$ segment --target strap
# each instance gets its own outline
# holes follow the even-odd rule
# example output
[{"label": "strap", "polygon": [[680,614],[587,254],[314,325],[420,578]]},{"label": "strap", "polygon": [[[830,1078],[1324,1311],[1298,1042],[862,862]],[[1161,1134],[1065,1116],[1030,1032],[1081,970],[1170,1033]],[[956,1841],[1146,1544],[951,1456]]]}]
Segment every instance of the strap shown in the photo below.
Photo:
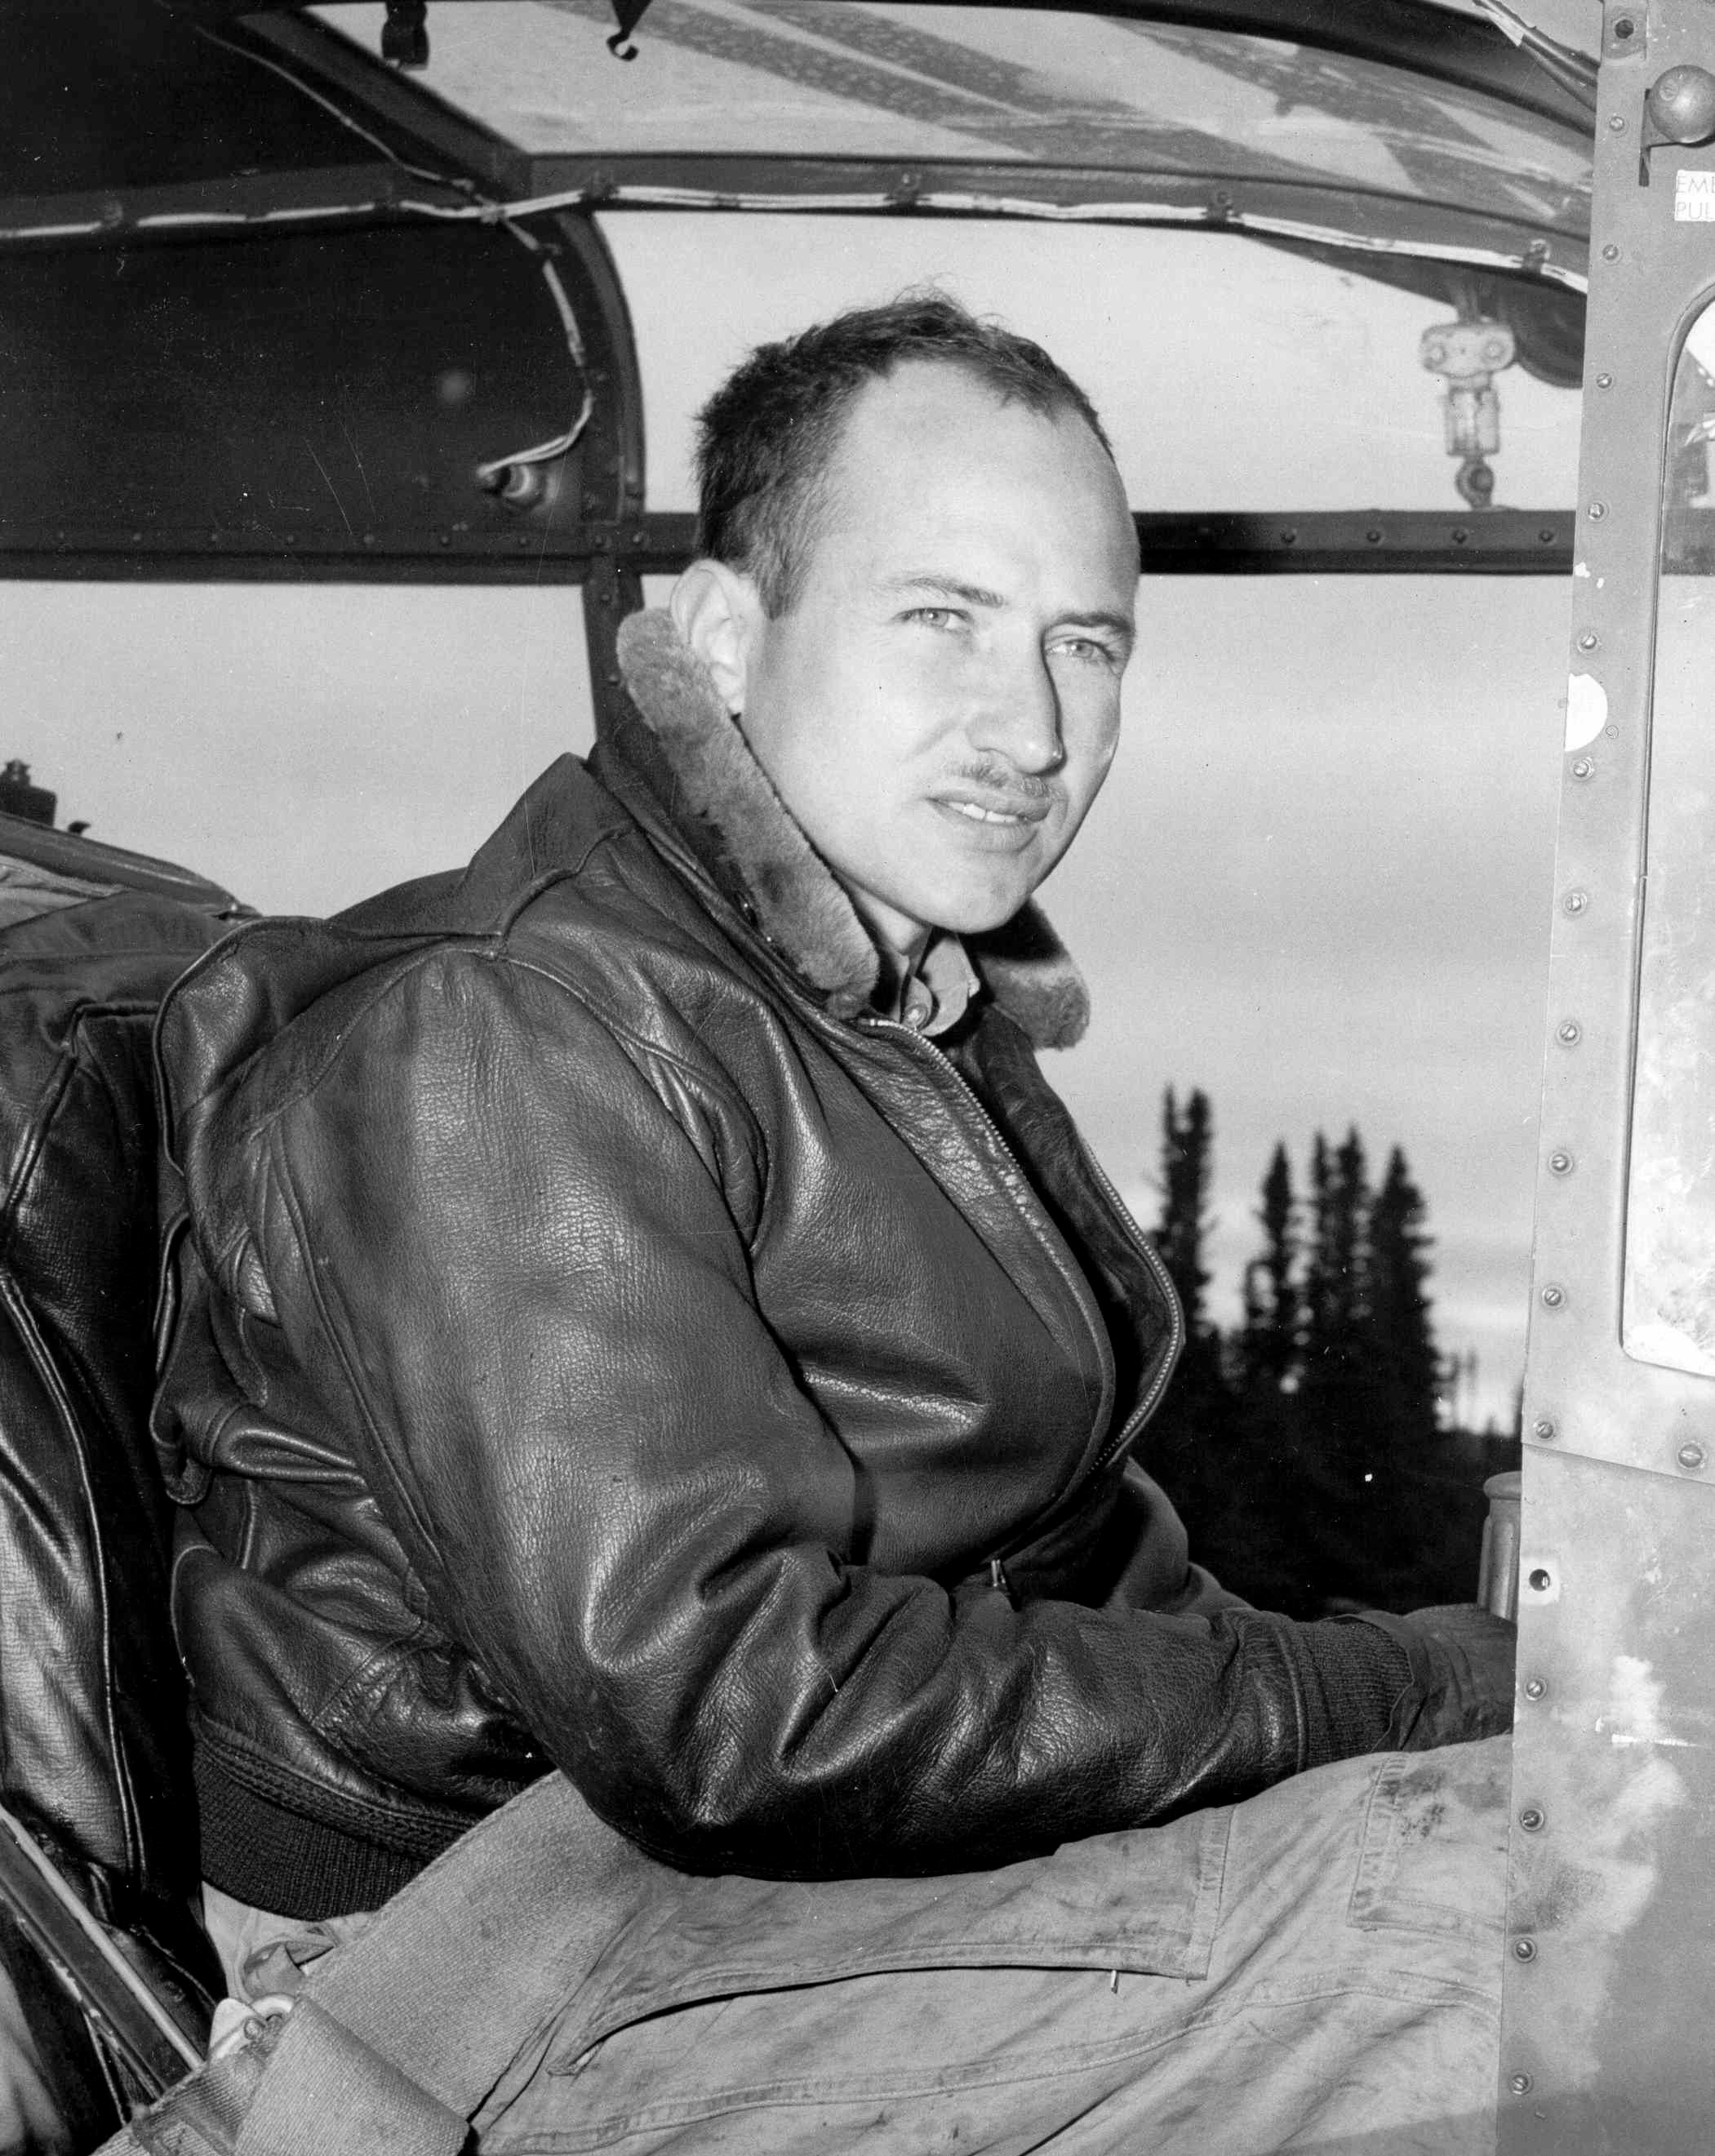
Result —
[{"label": "strap", "polygon": [[203,2069],[105,2145],[98,2156],[454,2156],[466,2143],[469,2120],[523,2045],[588,1974],[607,1945],[660,1892],[661,1867],[596,1816],[562,1774],[547,1776],[465,1835],[385,1906],[369,1928],[313,1969],[291,2014],[234,2057]]}]

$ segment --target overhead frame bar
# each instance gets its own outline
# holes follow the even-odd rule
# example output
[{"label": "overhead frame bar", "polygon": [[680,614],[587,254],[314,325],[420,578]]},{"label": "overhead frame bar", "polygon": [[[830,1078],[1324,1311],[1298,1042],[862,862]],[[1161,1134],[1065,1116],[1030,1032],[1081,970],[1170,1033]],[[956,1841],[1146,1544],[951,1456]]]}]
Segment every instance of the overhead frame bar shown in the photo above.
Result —
[{"label": "overhead frame bar", "polygon": [[[674,574],[692,558],[696,520],[691,514],[655,512],[476,539],[418,531],[360,534],[360,547],[266,548],[244,538],[217,539],[206,532],[90,535],[74,544],[0,527],[0,577],[59,580],[513,583],[629,583],[645,574]],[[1136,512],[1142,573],[1157,576],[1305,573],[1569,575],[1572,566],[1574,516],[1571,510],[1493,509],[1457,515],[1439,511],[1322,511],[1240,513]],[[619,480],[618,462],[608,464],[608,486]]]},{"label": "overhead frame bar", "polygon": [[[675,154],[534,157],[522,177],[523,192],[506,198],[521,216],[554,209],[932,216],[1205,229],[1341,251],[1361,273],[1364,258],[1425,259],[1547,281],[1581,293],[1587,284],[1587,243],[1581,231],[1545,231],[1512,219],[1330,184],[1239,179],[1217,174],[999,164],[975,161],[896,162]],[[479,214],[477,207],[387,164],[129,190],[0,199],[0,248],[237,237],[290,226]]]}]

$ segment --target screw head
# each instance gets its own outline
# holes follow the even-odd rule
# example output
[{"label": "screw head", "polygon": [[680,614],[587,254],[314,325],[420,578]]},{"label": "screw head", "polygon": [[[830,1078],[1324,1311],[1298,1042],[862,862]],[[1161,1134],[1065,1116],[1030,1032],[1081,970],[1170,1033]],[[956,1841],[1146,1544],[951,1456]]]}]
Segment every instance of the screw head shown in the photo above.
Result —
[{"label": "screw head", "polygon": [[1586,651],[1593,650],[1597,648],[1599,641],[1598,635],[1593,631],[1587,630],[1579,635],[1578,641],[1579,649]]},{"label": "screw head", "polygon": [[1607,513],[1605,505],[1599,501],[1594,501],[1589,506],[1588,516],[1592,521],[1602,521]]},{"label": "screw head", "polygon": [[1597,374],[1595,377],[1595,385],[1598,388],[1605,390],[1612,387],[1614,377],[1610,372],[1604,372]]},{"label": "screw head", "polygon": [[1544,1825],[1544,1814],[1539,1807],[1533,1805],[1521,1810],[1518,1817],[1518,1824],[1522,1830],[1528,1833],[1540,1832]]},{"label": "screw head", "polygon": [[1594,768],[1594,762],[1586,757],[1576,759],[1571,767],[1571,776],[1579,781],[1587,780],[1593,776]]},{"label": "screw head", "polygon": [[1528,2072],[1520,2071],[1512,2075],[1509,2079],[1509,2088],[1515,2096],[1522,2097],[1528,2094],[1533,2087],[1533,2076]]},{"label": "screw head", "polygon": [[1548,1155],[1548,1163],[1550,1170],[1558,1176],[1569,1173],[1574,1165],[1572,1155],[1564,1149],[1556,1149]]},{"label": "screw head", "polygon": [[1533,1960],[1538,1953],[1535,1942],[1528,1938],[1520,1938],[1513,1942],[1512,1953],[1517,1960],[1527,1963]]},{"label": "screw head", "polygon": [[1549,1442],[1553,1440],[1557,1435],[1557,1426],[1552,1419],[1546,1416],[1536,1418],[1533,1424],[1533,1434],[1540,1442]]},{"label": "screw head", "polygon": [[1604,246],[1601,251],[1603,259],[1610,263],[1620,259],[1620,249],[1616,244],[1610,243]]},{"label": "screw head", "polygon": [[1541,1293],[1541,1301],[1545,1306],[1553,1309],[1558,1309],[1564,1304],[1565,1299],[1564,1291],[1558,1286],[1552,1284],[1544,1287]]},{"label": "screw head", "polygon": [[1546,1696],[1548,1690],[1547,1681],[1538,1676],[1533,1676],[1526,1680],[1523,1688],[1526,1697],[1533,1701],[1538,1701]]},{"label": "screw head", "polygon": [[1625,131],[1626,122],[1623,116],[1617,114],[1610,116],[1607,124],[1610,132],[1620,133]]},{"label": "screw head", "polygon": [[1581,890],[1574,890],[1568,892],[1563,901],[1564,911],[1569,915],[1577,915],[1586,910],[1589,901],[1588,894]]},{"label": "screw head", "polygon": [[1581,1028],[1576,1021],[1568,1019],[1561,1023],[1557,1029],[1557,1039],[1562,1045],[1570,1046],[1577,1044],[1581,1039]]},{"label": "screw head", "polygon": [[1679,1466],[1687,1472],[1694,1472],[1702,1468],[1706,1463],[1707,1455],[1704,1447],[1694,1442],[1687,1442],[1679,1447],[1676,1456]]}]

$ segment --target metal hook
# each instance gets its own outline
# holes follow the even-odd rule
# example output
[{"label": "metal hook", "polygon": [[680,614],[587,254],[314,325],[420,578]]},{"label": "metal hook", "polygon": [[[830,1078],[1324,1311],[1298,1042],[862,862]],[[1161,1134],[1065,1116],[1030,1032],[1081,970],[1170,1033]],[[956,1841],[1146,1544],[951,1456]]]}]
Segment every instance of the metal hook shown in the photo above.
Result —
[{"label": "metal hook", "polygon": [[623,61],[629,62],[638,58],[638,48],[632,40],[632,35],[647,10],[650,0],[611,0],[617,26],[616,30],[605,41],[608,51]]}]

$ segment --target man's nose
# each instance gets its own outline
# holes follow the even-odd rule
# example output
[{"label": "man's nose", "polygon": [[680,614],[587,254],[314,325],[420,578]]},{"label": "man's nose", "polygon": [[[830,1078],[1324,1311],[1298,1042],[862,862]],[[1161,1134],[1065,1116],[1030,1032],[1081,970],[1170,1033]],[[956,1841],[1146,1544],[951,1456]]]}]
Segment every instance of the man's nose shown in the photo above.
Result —
[{"label": "man's nose", "polygon": [[1043,655],[1039,651],[997,665],[984,684],[971,737],[973,747],[1004,757],[1021,772],[1038,776],[1056,769],[1065,760],[1060,702],[1054,680]]}]

